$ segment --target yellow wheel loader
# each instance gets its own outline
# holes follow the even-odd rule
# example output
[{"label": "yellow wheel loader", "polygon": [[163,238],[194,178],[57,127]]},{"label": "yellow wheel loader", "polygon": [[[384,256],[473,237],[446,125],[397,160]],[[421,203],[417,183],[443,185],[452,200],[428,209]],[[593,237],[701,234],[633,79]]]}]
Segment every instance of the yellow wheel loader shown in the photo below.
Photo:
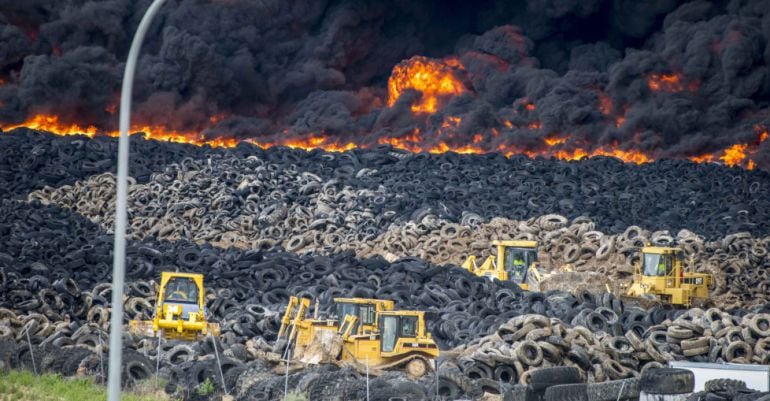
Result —
[{"label": "yellow wheel loader", "polygon": [[622,299],[638,303],[645,307],[657,303],[662,303],[685,307],[704,304],[708,301],[709,291],[714,286],[714,278],[712,274],[686,272],[683,263],[683,252],[680,248],[647,246],[642,248],[642,257],[640,263],[636,266],[632,284],[627,289]]},{"label": "yellow wheel loader", "polygon": [[210,334],[216,337],[221,333],[218,323],[208,322],[205,307],[205,294],[202,274],[167,272],[162,272],[153,319],[148,321],[133,320],[129,322],[129,332],[136,335],[155,337],[159,335],[168,340],[184,340],[191,341],[199,339]]},{"label": "yellow wheel loader", "polygon": [[[278,334],[279,344],[293,350],[291,353],[295,360],[307,363],[340,361],[350,363],[362,370],[367,366],[377,370],[402,368],[413,377],[423,376],[431,368],[431,361],[439,355],[438,347],[426,329],[424,312],[416,311],[395,310],[393,301],[385,300],[354,298],[335,298],[336,317],[325,319],[316,317],[306,318],[311,300],[291,297]],[[318,355],[319,350],[325,355]]]},{"label": "yellow wheel loader", "polygon": [[530,290],[530,284],[541,281],[540,273],[537,269],[538,249],[538,241],[514,240],[496,240],[491,243],[497,247],[497,255],[490,255],[481,265],[477,264],[475,255],[469,256],[461,267],[476,275],[504,281],[510,280],[516,283],[524,290]]}]

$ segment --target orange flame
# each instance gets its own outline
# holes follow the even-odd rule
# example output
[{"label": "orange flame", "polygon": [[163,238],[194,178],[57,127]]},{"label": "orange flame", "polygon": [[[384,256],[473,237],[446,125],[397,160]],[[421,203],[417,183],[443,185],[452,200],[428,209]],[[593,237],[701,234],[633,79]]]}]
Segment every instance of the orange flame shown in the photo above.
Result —
[{"label": "orange flame", "polygon": [[[615,157],[625,162],[640,164],[654,161],[651,156],[635,149],[624,150],[613,144],[592,149],[588,147],[577,147],[570,149],[562,149],[571,142],[569,136],[552,134],[543,139],[545,149],[535,150],[520,148],[514,145],[502,144],[497,145],[495,150],[509,157],[516,154],[522,154],[531,157],[543,156],[566,160],[576,160],[587,157],[604,156]],[[457,145],[442,140],[436,145],[426,146],[419,127],[400,137],[379,137],[378,143],[413,152],[442,153],[452,151],[457,153],[478,154],[490,152],[487,140],[500,136],[496,129],[492,129],[490,135],[483,133],[474,133],[469,142]],[[756,163],[752,157],[760,145],[770,137],[765,127],[756,126],[757,140],[749,143],[737,143],[722,151],[711,154],[698,155],[689,157],[695,163],[720,162],[728,166],[736,166],[752,169],[756,168]],[[47,131],[60,135],[71,135],[82,134],[92,138],[97,135],[118,136],[118,131],[103,132],[95,127],[62,122],[57,116],[40,114],[33,117],[21,124],[0,127],[6,131],[21,127]],[[269,142],[262,142],[252,139],[246,141],[263,148],[283,146],[308,150],[318,148],[333,152],[342,152],[357,148],[363,148],[368,145],[351,142],[340,143],[331,136],[319,132],[300,139],[280,139]],[[143,132],[148,139],[217,147],[235,147],[239,141],[232,138],[207,139],[199,134],[181,132],[160,127],[134,126],[132,132]],[[462,122],[462,118],[458,116],[447,116],[439,128],[439,134],[451,138]],[[222,120],[223,116],[213,116],[210,121],[216,122]]]},{"label": "orange flame", "polygon": [[567,138],[551,137],[549,137],[544,139],[544,140],[548,146],[553,146],[563,144],[567,142]]},{"label": "orange flame", "polygon": [[652,91],[656,92],[679,93],[686,89],[691,92],[697,91],[701,85],[696,79],[685,83],[681,74],[675,73],[671,73],[669,74],[651,74],[647,79],[648,86]]},{"label": "orange flame", "polygon": [[712,154],[705,154],[687,158],[695,163],[714,162],[719,159],[726,165],[731,167],[735,166],[744,167],[749,170],[756,168],[756,162],[750,158],[756,151],[761,144],[768,139],[768,130],[761,126],[756,126],[755,130],[758,134],[758,138],[756,142],[750,143],[742,143],[734,144],[730,147],[720,152]]},{"label": "orange flame", "polygon": [[608,95],[603,92],[600,91],[598,94],[599,100],[599,108],[602,114],[606,116],[607,115],[609,115],[612,111],[612,101]]},{"label": "orange flame", "polygon": [[669,92],[680,92],[684,89],[680,81],[680,76],[677,74],[652,74],[648,79],[648,85],[651,90],[656,92],[660,91]]},{"label": "orange flame", "polygon": [[278,143],[260,143],[252,140],[251,143],[264,148],[269,148],[277,145],[308,150],[319,148],[333,152],[342,152],[356,148],[355,144],[350,142],[343,144],[327,141],[331,138],[327,136],[311,135],[309,137],[300,139],[293,139]]},{"label": "orange flame", "polygon": [[[108,136],[113,137],[119,137],[119,131],[103,132],[93,125],[83,126],[73,123],[60,122],[58,116],[54,115],[38,114],[20,124],[10,125],[1,127],[5,132],[16,128],[25,127],[36,130],[43,130],[59,135],[74,135],[81,134],[92,138],[98,134],[103,133]],[[143,132],[146,138],[178,143],[186,143],[200,146],[207,145],[214,147],[233,147],[237,145],[237,140],[230,138],[218,138],[209,140],[197,133],[188,133],[167,129],[163,127],[153,127],[147,126],[135,125],[131,127],[131,132]]]},{"label": "orange flame", "polygon": [[94,126],[81,126],[73,123],[73,124],[60,123],[58,116],[52,115],[38,114],[19,124],[4,126],[2,128],[5,132],[16,128],[25,127],[36,130],[42,130],[52,132],[56,134],[64,136],[82,134],[91,137],[95,136],[100,131]]},{"label": "orange flame", "polygon": [[388,81],[389,96],[388,105],[392,106],[405,90],[412,89],[422,92],[422,97],[419,101],[412,105],[411,110],[416,113],[436,113],[440,103],[447,97],[459,95],[466,90],[463,85],[454,74],[458,64],[457,60],[451,59],[441,61],[419,56],[415,56],[398,64],[394,68]]},{"label": "orange flame", "polygon": [[641,164],[653,161],[650,157],[643,153],[635,150],[624,150],[616,148],[607,149],[602,147],[589,151],[581,148],[577,148],[572,150],[560,150],[555,153],[556,158],[563,160],[579,160],[586,157],[607,156],[614,157],[629,163]]},{"label": "orange flame", "polygon": [[467,154],[479,154],[486,153],[482,148],[476,147],[471,144],[465,145],[458,147],[453,147],[449,145],[446,142],[442,141],[437,145],[428,150],[429,153],[436,154],[445,153],[451,151],[456,153]]},{"label": "orange flame", "polygon": [[383,145],[390,145],[396,148],[418,153],[422,151],[419,145],[421,141],[420,131],[419,128],[415,128],[412,132],[402,137],[380,137],[378,140],[378,144]]},{"label": "orange flame", "polygon": [[712,154],[703,154],[705,155],[696,156],[692,156],[688,158],[690,160],[696,163],[700,163],[713,162],[715,161],[715,156]]},{"label": "orange flame", "polygon": [[441,128],[446,129],[455,129],[459,127],[461,122],[461,117],[455,116],[449,116],[445,118],[445,119],[442,123]]},{"label": "orange flame", "polygon": [[729,148],[724,151],[724,154],[720,158],[725,164],[729,166],[733,166],[740,165],[746,158],[746,150],[748,146],[747,144],[735,144]]}]

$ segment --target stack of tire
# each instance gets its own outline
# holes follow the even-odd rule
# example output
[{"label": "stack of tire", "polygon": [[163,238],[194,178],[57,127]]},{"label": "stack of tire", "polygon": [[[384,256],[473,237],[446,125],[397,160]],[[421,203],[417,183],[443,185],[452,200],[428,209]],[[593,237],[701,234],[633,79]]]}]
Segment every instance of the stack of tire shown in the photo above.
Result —
[{"label": "stack of tire", "polygon": [[[260,337],[269,343],[274,340],[280,314],[290,295],[318,298],[323,306],[329,306],[334,297],[354,294],[393,299],[399,308],[428,310],[428,328],[443,349],[451,348],[492,333],[512,317],[529,314],[541,314],[574,325],[582,325],[594,330],[625,334],[628,330],[643,331],[650,326],[678,316],[682,311],[660,308],[649,311],[623,305],[612,295],[522,292],[512,283],[492,282],[455,268],[433,265],[414,258],[388,262],[380,257],[360,259],[349,253],[327,256],[298,255],[275,251],[244,251],[236,248],[222,249],[205,244],[199,245],[182,240],[171,243],[147,239],[143,241],[130,241],[127,247],[128,265],[127,318],[146,318],[151,314],[156,280],[163,269],[205,272],[212,314],[222,321],[225,332],[234,332],[236,337]],[[98,226],[69,211],[39,204],[2,201],[0,205],[0,306],[8,308],[16,315],[54,311],[49,320],[55,322],[70,314],[71,318],[103,325],[107,322],[107,305],[109,297],[111,237]]]},{"label": "stack of tire", "polygon": [[[396,372],[369,383],[384,397],[419,398],[437,391],[445,397],[476,397],[486,393],[523,394],[539,399],[568,397],[558,386],[576,386],[595,399],[610,399],[600,394],[658,394],[662,385],[644,374],[675,359],[717,362],[768,363],[770,327],[766,295],[770,222],[770,179],[766,173],[665,161],[643,166],[624,165],[609,159],[568,162],[500,156],[412,155],[383,148],[336,154],[276,148],[265,151],[246,144],[226,150],[137,141],[131,204],[134,239],[128,243],[127,318],[149,318],[156,288],[160,270],[203,271],[206,275],[208,308],[224,329],[219,345],[224,364],[225,386],[243,400],[281,398],[283,380],[262,357],[275,337],[282,308],[291,294],[319,299],[325,312],[337,296],[393,298],[398,308],[426,310],[429,330],[443,350],[453,348],[458,357],[449,359],[437,375],[414,383]],[[20,131],[0,138],[0,216],[0,362],[5,366],[74,375],[79,372],[104,377],[107,364],[103,340],[108,326],[114,175],[115,140],[53,137]],[[429,260],[460,262],[468,253],[489,252],[489,239],[537,238],[553,261],[623,278],[645,242],[682,245],[695,268],[717,274],[717,300],[736,309],[678,311],[666,308],[642,309],[628,307],[612,296],[578,292],[523,293],[512,283],[492,282]],[[195,388],[207,379],[223,391],[212,342],[161,345],[161,358],[156,355],[157,343],[127,336],[123,353],[127,384],[153,374],[158,361],[172,393]],[[361,399],[365,386],[360,375],[324,366],[290,375],[290,385],[315,399]],[[710,397],[737,398],[739,390],[713,387]],[[185,399],[201,398],[194,390],[181,393]],[[543,368],[561,371],[550,375],[535,372]],[[658,207],[638,209],[654,200]],[[516,183],[503,191],[502,183]]]},{"label": "stack of tire", "polygon": [[[393,219],[358,208],[356,202],[385,196],[385,191],[354,191],[303,172],[298,180],[277,167],[260,170],[265,166],[257,158],[242,162],[242,172],[232,176],[232,183],[240,183],[236,189],[221,182],[216,186],[210,185],[202,163],[191,161],[168,167],[164,174],[155,175],[149,183],[131,186],[132,238],[171,241],[189,239],[223,248],[262,249],[284,248],[290,251],[332,254],[352,250],[360,257],[381,255],[391,260],[413,256],[436,263],[452,263],[459,266],[470,253],[486,257],[492,251],[491,242],[496,239],[526,239],[539,241],[545,269],[570,264],[575,271],[601,273],[614,280],[629,280],[639,259],[639,250],[643,245],[680,246],[685,250],[686,268],[716,275],[716,288],[711,298],[720,307],[733,308],[766,303],[768,280],[764,271],[770,267],[769,238],[754,238],[749,233],[731,234],[717,241],[707,241],[686,229],[673,236],[667,231],[651,232],[636,226],[629,227],[620,235],[609,235],[595,229],[595,223],[584,217],[569,221],[566,217],[552,214],[521,221],[497,218],[487,223],[480,215],[464,212],[461,223],[453,223],[428,213],[418,215],[419,221],[395,225]],[[111,174],[92,176],[85,181],[56,189],[48,188],[30,193],[28,200],[72,209],[111,230],[114,213],[112,195],[115,191],[115,177]],[[297,186],[302,195],[291,204],[272,199]],[[219,170],[215,175],[227,175],[236,163],[225,160],[214,163]],[[389,229],[380,235],[381,227],[389,225]],[[180,176],[189,177],[184,180],[171,178]]]},{"label": "stack of tire", "polygon": [[[601,273],[614,280],[629,280],[639,259],[639,248],[646,244],[682,246],[688,268],[716,275],[716,288],[711,299],[721,308],[735,308],[767,302],[769,281],[765,271],[770,267],[769,238],[754,237],[749,232],[735,233],[709,241],[689,230],[681,230],[674,236],[667,230],[651,231],[632,224],[616,234],[599,231],[601,218],[580,216],[571,220],[566,216],[550,214],[512,221],[503,214],[490,219],[483,213],[462,209],[455,222],[434,207],[424,206],[411,210],[400,203],[406,194],[394,192],[386,186],[369,187],[361,181],[371,172],[361,165],[356,168],[367,173],[359,177],[336,177],[323,166],[345,165],[351,155],[328,155],[327,160],[313,153],[302,158],[288,152],[286,161],[279,158],[282,152],[261,150],[257,156],[240,157],[232,154],[213,153],[206,159],[189,158],[167,164],[174,157],[164,155],[153,165],[161,169],[145,182],[137,181],[130,189],[129,207],[132,223],[129,234],[132,238],[171,241],[188,240],[224,248],[259,249],[283,249],[299,253],[332,254],[353,250],[360,258],[381,255],[392,261],[402,257],[418,257],[437,264],[461,264],[469,254],[485,256],[492,252],[491,241],[497,239],[529,239],[538,241],[544,254],[542,264],[547,268],[570,264],[574,270]],[[74,210],[111,231],[114,215],[115,176],[110,173],[92,175],[71,185],[41,188],[28,194],[27,199]]]},{"label": "stack of tire", "polygon": [[[770,231],[770,187],[767,173],[707,164],[664,160],[642,165],[624,164],[612,158],[597,158],[573,162],[517,156],[506,158],[501,155],[413,154],[386,147],[352,151],[339,154],[277,147],[265,150],[243,142],[233,149],[214,149],[181,144],[172,144],[135,138],[132,142],[132,175],[141,183],[147,182],[151,173],[161,173],[164,165],[174,162],[223,158],[242,161],[254,156],[282,170],[311,173],[325,181],[333,179],[354,191],[387,189],[383,195],[359,207],[369,209],[375,216],[388,215],[396,222],[415,221],[413,215],[428,211],[443,219],[459,223],[464,212],[475,213],[487,220],[497,217],[521,220],[557,212],[571,218],[587,216],[597,223],[597,228],[610,233],[620,233],[632,225],[675,232],[686,228],[712,239],[741,230],[764,236]],[[0,184],[8,191],[0,196],[25,195],[33,189],[42,189],[45,185],[56,187],[93,175],[114,171],[117,140],[110,138],[62,137],[24,129],[0,134]]]},{"label": "stack of tire", "polygon": [[[156,277],[162,269],[182,267],[184,271],[198,271],[205,265],[210,298],[209,309],[223,323],[223,351],[246,363],[274,340],[280,313],[289,293],[317,297],[328,307],[333,297],[352,291],[396,300],[398,307],[428,310],[429,329],[444,349],[461,345],[457,352],[466,352],[456,364],[463,379],[492,389],[489,381],[513,384],[527,370],[573,360],[585,362],[586,354],[568,355],[575,341],[556,341],[554,327],[564,327],[562,340],[572,331],[594,346],[586,358],[597,357],[601,363],[586,363],[582,368],[597,382],[635,374],[644,366],[676,359],[762,363],[767,354],[766,337],[767,310],[710,311],[681,311],[659,308],[648,311],[626,307],[611,295],[521,292],[509,283],[491,282],[456,269],[431,265],[415,258],[390,263],[381,258],[358,260],[351,253],[326,257],[277,252],[228,250],[181,241],[172,243],[147,240],[128,242],[129,266],[126,307],[127,318],[149,318],[156,286],[144,277]],[[105,334],[108,321],[110,238],[100,227],[68,211],[49,206],[3,201],[0,216],[0,238],[4,254],[0,255],[0,301],[3,335],[13,336],[20,354],[26,352],[26,332],[34,344],[86,348],[98,356],[99,333]],[[196,384],[188,372],[211,371],[212,347],[201,343],[188,352],[183,346],[170,353],[176,357],[161,366],[185,362],[175,380]],[[522,331],[524,341],[513,341],[505,347],[480,348],[483,352],[468,351],[484,343],[481,338],[492,330],[504,338],[526,328],[525,320],[535,327]],[[156,346],[133,337],[125,342],[127,347],[152,356]],[[445,377],[441,386],[451,393],[468,390],[463,382]],[[510,360],[492,364],[504,348],[512,350],[509,356],[528,364],[520,369]],[[548,343],[561,352],[537,359],[537,350],[552,350]],[[553,333],[543,338],[545,322]],[[509,319],[529,314],[511,323]],[[534,350],[535,358],[530,357],[527,350]],[[522,353],[515,351],[525,343]]]}]

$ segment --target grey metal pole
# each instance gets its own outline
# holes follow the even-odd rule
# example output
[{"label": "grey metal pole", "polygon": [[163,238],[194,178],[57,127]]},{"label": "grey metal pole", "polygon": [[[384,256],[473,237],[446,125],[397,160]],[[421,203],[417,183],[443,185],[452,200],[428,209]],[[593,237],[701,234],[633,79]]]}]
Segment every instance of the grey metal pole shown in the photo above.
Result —
[{"label": "grey metal pole", "polygon": [[366,357],[366,401],[370,401],[370,392],[369,373],[369,363],[368,354]]},{"label": "grey metal pole", "polygon": [[219,370],[220,376],[222,383],[223,390],[226,396],[229,394],[228,391],[224,377],[220,358],[218,352],[217,346],[216,337],[212,336],[210,332],[209,331],[208,336],[212,341],[217,363]]},{"label": "grey metal pole", "polygon": [[123,305],[123,292],[125,269],[125,234],[127,223],[127,199],[129,142],[128,131],[130,127],[130,114],[133,82],[138,58],[142,42],[152,20],[166,0],[154,0],[140,22],[131,44],[125,67],[121,93],[119,121],[120,136],[119,140],[117,174],[117,192],[116,205],[113,272],[109,350],[108,401],[120,401],[121,395],[122,335]]},{"label": "grey metal pole", "polygon": [[99,348],[100,370],[100,376],[101,384],[104,385],[105,383],[104,360],[103,356],[104,350],[104,346],[102,336],[102,328],[100,328],[99,331]]},{"label": "grey metal pole", "polygon": [[439,363],[437,359],[433,360],[436,383],[436,401],[440,401],[439,388],[439,376],[438,371]]},{"label": "grey metal pole", "polygon": [[288,400],[288,389],[289,369],[289,363],[291,354],[291,350],[290,347],[287,347],[286,366],[285,379],[285,383],[284,400]]},{"label": "grey metal pole", "polygon": [[157,338],[158,342],[156,356],[156,387],[159,387],[159,371],[161,356],[161,343],[162,339],[161,335],[163,330],[161,328],[159,331],[158,329],[158,334]]},{"label": "grey metal pole", "polygon": [[32,364],[35,375],[39,375],[37,370],[33,351],[33,347],[31,341],[31,339],[29,333],[29,326],[27,326],[25,331],[29,349]]}]

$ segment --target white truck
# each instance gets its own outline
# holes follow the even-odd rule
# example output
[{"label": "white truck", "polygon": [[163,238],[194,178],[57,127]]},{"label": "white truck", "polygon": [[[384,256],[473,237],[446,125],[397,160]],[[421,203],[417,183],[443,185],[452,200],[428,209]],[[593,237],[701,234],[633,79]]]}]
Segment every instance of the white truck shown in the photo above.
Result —
[{"label": "white truck", "polygon": [[704,386],[706,381],[714,379],[733,379],[740,380],[746,383],[747,388],[759,391],[770,391],[770,366],[764,365],[730,364],[690,362],[682,361],[669,361],[669,367],[690,370],[694,375],[694,391],[704,391]]}]

